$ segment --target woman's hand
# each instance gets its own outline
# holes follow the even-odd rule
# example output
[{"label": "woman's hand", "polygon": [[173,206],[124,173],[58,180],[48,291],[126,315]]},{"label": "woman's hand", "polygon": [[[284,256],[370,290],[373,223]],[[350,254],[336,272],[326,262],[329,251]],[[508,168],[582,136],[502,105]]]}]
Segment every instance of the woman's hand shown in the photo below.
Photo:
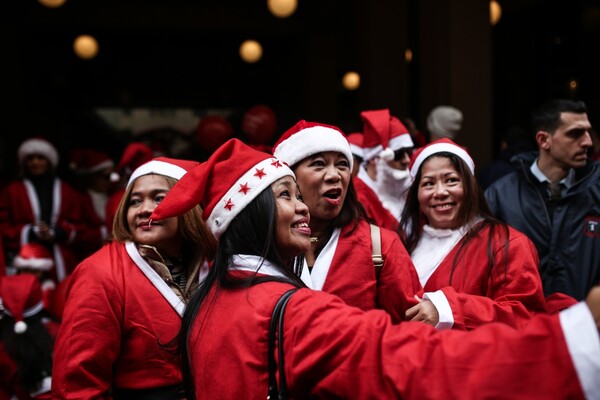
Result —
[{"label": "woman's hand", "polygon": [[594,286],[588,294],[586,298],[586,303],[589,308],[591,312],[597,327],[600,333],[600,286]]},{"label": "woman's hand", "polygon": [[406,311],[405,316],[407,320],[412,321],[417,321],[426,323],[431,325],[435,327],[439,321],[439,314],[435,306],[431,301],[422,299],[415,295],[415,297],[419,303]]}]

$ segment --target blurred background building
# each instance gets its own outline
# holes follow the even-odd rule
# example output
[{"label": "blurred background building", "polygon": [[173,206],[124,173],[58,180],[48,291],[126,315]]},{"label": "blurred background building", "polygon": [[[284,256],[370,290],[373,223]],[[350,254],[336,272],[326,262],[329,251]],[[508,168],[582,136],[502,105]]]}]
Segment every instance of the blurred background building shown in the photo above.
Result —
[{"label": "blurred background building", "polygon": [[458,142],[469,147],[479,167],[489,163],[496,154],[503,134],[517,126],[527,128],[530,109],[550,96],[585,99],[593,125],[600,106],[600,79],[594,59],[600,42],[600,3],[589,0],[373,0],[37,0],[23,0],[4,5],[0,27],[4,96],[0,142],[0,174],[4,180],[15,173],[17,147],[25,137],[46,136],[56,144],[62,156],[75,147],[93,146],[118,159],[127,142],[143,139],[162,152],[181,157],[203,158],[221,138],[237,136],[259,145],[268,145],[299,119],[315,120],[339,126],[348,133],[361,129],[359,112],[368,109],[389,107],[393,115],[412,119],[418,129],[425,130],[427,113],[438,104],[450,104],[463,111],[464,121]]}]

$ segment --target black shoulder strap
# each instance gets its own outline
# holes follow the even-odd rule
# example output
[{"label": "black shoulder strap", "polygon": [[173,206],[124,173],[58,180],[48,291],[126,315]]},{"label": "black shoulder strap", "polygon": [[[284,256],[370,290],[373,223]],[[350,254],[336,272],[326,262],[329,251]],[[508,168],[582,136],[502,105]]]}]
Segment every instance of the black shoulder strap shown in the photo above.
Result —
[{"label": "black shoulder strap", "polygon": [[[284,293],[275,305],[271,319],[268,340],[268,394],[267,399],[287,399],[287,386],[285,378],[283,343],[283,317],[286,306],[293,293],[298,289],[294,288]],[[278,388],[275,370],[275,351],[276,329],[278,338],[279,374],[281,392]]]}]

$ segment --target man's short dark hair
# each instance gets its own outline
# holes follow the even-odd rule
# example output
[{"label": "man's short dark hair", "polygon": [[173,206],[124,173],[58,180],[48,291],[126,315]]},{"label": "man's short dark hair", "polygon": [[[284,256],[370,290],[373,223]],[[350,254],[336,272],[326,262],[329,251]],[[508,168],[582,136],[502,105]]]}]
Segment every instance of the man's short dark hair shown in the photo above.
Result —
[{"label": "man's short dark hair", "polygon": [[575,113],[580,114],[587,113],[587,107],[583,101],[577,101],[565,99],[553,99],[543,104],[532,113],[532,127],[534,135],[539,131],[544,131],[553,134],[560,125],[561,121],[560,117],[563,112]]}]

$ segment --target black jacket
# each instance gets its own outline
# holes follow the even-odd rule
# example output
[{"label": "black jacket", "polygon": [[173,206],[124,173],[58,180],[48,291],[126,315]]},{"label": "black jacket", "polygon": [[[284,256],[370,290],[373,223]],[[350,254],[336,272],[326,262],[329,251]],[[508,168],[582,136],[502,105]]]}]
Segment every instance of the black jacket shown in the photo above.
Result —
[{"label": "black jacket", "polygon": [[551,217],[547,204],[547,188],[531,174],[530,167],[537,156],[537,151],[517,155],[511,161],[515,163],[516,171],[498,180],[485,191],[485,196],[494,215],[528,236],[536,246],[540,259],[540,271],[546,295],[556,292],[565,293],[579,300],[584,299],[591,287],[600,283],[600,164],[591,162],[576,171],[575,183],[557,203]]}]

